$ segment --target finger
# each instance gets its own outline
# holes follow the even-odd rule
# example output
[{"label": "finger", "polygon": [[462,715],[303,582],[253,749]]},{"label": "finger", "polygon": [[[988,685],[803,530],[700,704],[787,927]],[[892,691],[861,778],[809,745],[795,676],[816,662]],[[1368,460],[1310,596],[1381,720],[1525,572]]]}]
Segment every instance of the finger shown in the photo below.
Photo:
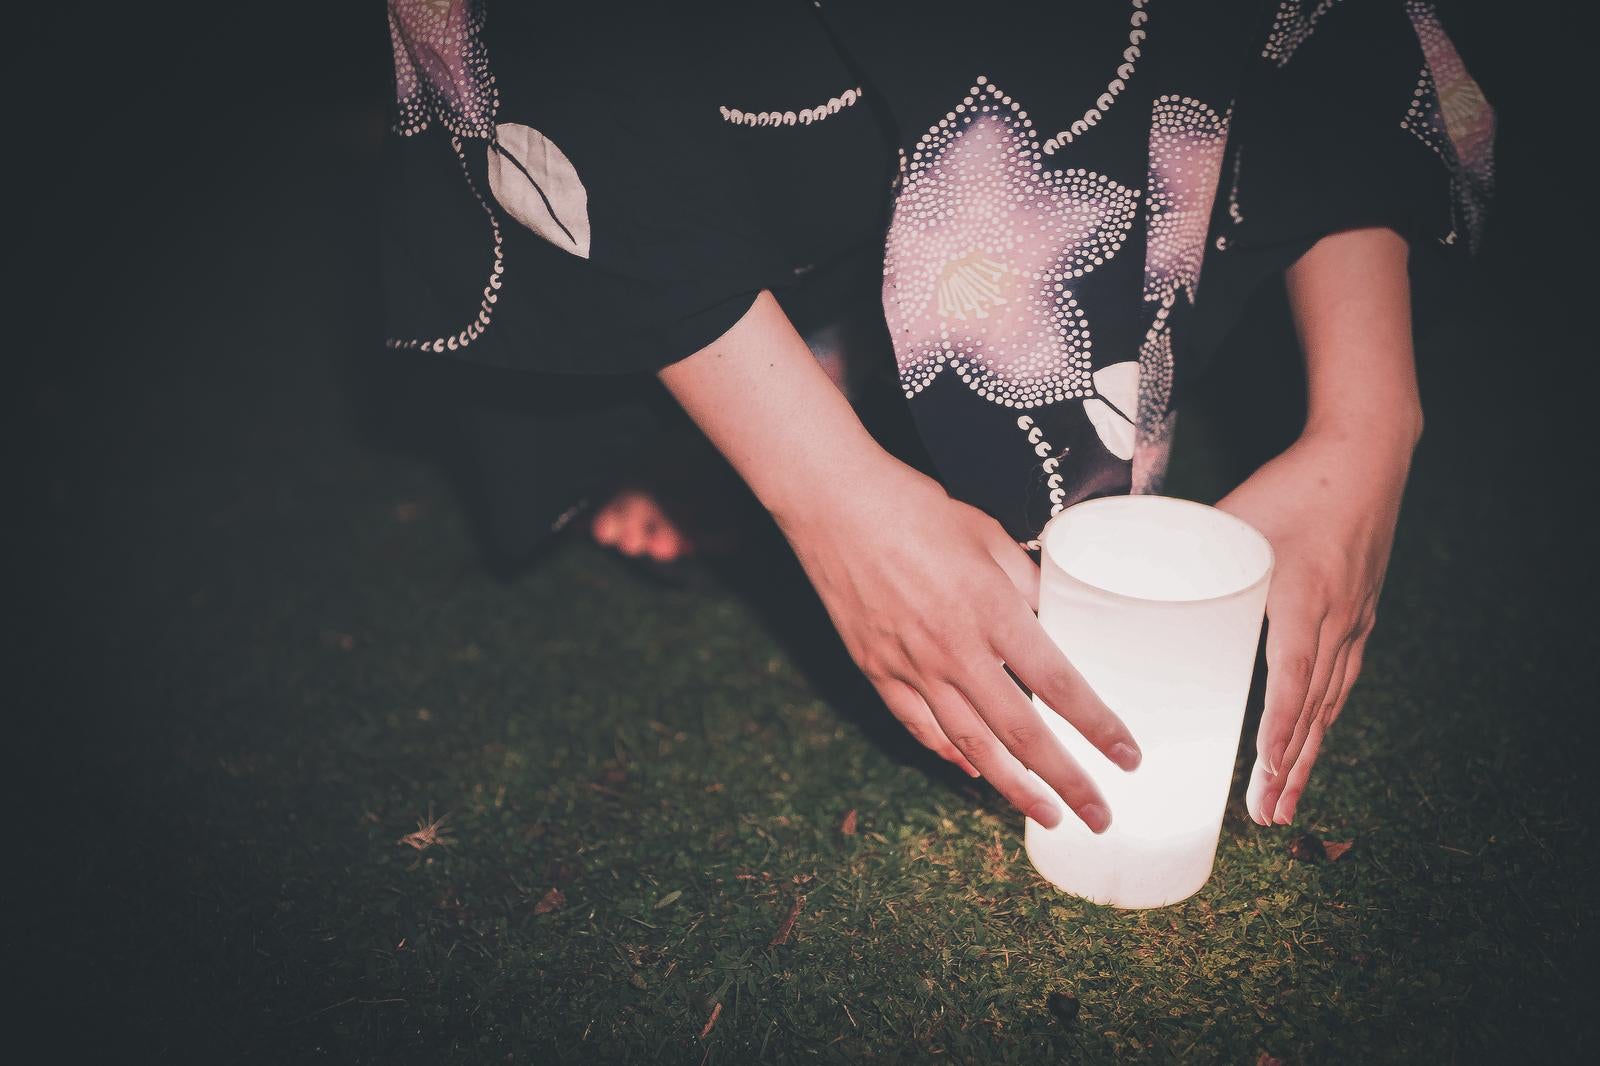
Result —
[{"label": "finger", "polygon": [[656,528],[647,542],[647,553],[654,559],[658,561],[668,561],[680,555],[682,546],[679,536],[670,529]]},{"label": "finger", "polygon": [[1043,782],[1030,776],[1024,766],[996,737],[994,733],[957,688],[947,684],[931,685],[924,696],[942,730],[962,753],[1008,801],[1046,828],[1056,828],[1063,816],[1061,803]]},{"label": "finger", "polygon": [[1037,613],[1039,607],[1040,569],[1026,550],[1010,538],[999,526],[994,525],[989,550],[991,555],[1026,601],[1031,612]]},{"label": "finger", "polygon": [[[1296,759],[1284,776],[1275,779],[1261,803],[1268,815],[1275,815],[1287,802],[1288,820],[1280,824],[1286,824],[1292,820],[1312,764],[1316,758],[1316,749],[1310,746],[1310,738],[1316,738],[1319,745],[1327,730],[1340,714],[1361,668],[1364,641],[1351,644],[1347,649],[1334,696],[1324,705],[1314,719],[1315,729],[1308,732],[1308,741],[1296,754]],[[1290,795],[1295,779],[1294,768],[1300,768],[1305,763],[1304,773],[1300,776],[1299,791]]]},{"label": "finger", "polygon": [[1359,677],[1364,659],[1365,637],[1352,643],[1344,670],[1344,674],[1340,690],[1333,705],[1328,721],[1331,726],[1347,704],[1351,692]]},{"label": "finger", "polygon": [[1253,821],[1262,826],[1271,825],[1272,808],[1266,806],[1266,794],[1277,782],[1266,770],[1262,761],[1258,758],[1254,765],[1246,794],[1246,807]]},{"label": "finger", "polygon": [[1321,616],[1310,612],[1292,613],[1287,605],[1296,598],[1291,594],[1269,604],[1266,646],[1267,676],[1262,719],[1258,728],[1257,752],[1269,774],[1278,774],[1284,766],[1282,756],[1298,724],[1317,666]]},{"label": "finger", "polygon": [[608,506],[601,511],[594,519],[591,528],[592,535],[596,542],[603,546],[611,546],[616,540],[619,533],[619,520],[613,508]]},{"label": "finger", "polygon": [[1312,729],[1304,748],[1288,773],[1280,794],[1275,800],[1273,820],[1280,825],[1289,825],[1293,821],[1299,801],[1306,787],[1326,732],[1325,724],[1319,720]]},{"label": "finger", "polygon": [[1332,659],[1327,682],[1319,686],[1314,682],[1295,729],[1279,763],[1279,778],[1285,779],[1307,743],[1313,728],[1319,726],[1325,730],[1331,720],[1330,701],[1336,699],[1341,686],[1350,648],[1349,634],[1337,635],[1335,631],[1325,627],[1321,636],[1320,646],[1324,652],[1318,657]]},{"label": "finger", "polygon": [[[1305,724],[1304,737],[1298,732],[1286,755],[1283,770],[1264,799],[1263,805],[1279,824],[1290,824],[1294,809],[1316,758],[1318,746],[1340,709],[1340,693],[1346,691],[1345,676],[1349,666],[1352,645],[1347,641],[1340,644],[1333,679],[1323,700],[1309,706],[1302,719]],[[1279,817],[1286,805],[1289,813],[1286,819]],[[1290,795],[1297,779],[1299,790]],[[1302,771],[1297,778],[1296,770]]]},{"label": "finger", "polygon": [[644,551],[653,529],[647,509],[641,500],[634,496],[622,504],[619,515],[621,526],[617,547],[624,553],[634,557]]},{"label": "finger", "polygon": [[1091,830],[1102,833],[1110,824],[1111,812],[1108,804],[1090,777],[1069,753],[1033,704],[996,662],[991,669],[974,671],[956,687],[1015,758],[1044,781]]},{"label": "finger", "polygon": [[1124,724],[1090,687],[1065,654],[1044,631],[1037,619],[1018,607],[1017,612],[1002,625],[991,648],[1049,708],[1067,721],[1091,744],[1122,769],[1130,771],[1138,766],[1142,757],[1138,743]]},{"label": "finger", "polygon": [[929,750],[957,766],[973,778],[980,776],[978,771],[961,753],[943,732],[924,699],[913,688],[899,681],[891,680],[875,685],[886,706],[916,740]]}]

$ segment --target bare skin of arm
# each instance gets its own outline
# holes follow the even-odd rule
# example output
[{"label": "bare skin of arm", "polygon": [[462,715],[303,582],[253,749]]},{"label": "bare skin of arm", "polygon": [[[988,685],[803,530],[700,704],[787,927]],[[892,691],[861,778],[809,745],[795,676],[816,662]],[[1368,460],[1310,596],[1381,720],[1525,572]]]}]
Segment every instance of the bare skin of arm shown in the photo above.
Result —
[{"label": "bare skin of arm", "polygon": [[991,517],[948,496],[940,485],[888,455],[869,435],[770,295],[764,292],[744,318],[716,343],[660,372],[662,382],[753,490],[789,541],[851,654],[891,711],[923,745],[974,774],[982,773],[1011,803],[1048,827],[1061,821],[1060,799],[1094,831],[1104,831],[1113,815],[1102,795],[1046,728],[1005,666],[1118,765],[1131,770],[1140,761],[1138,746],[1121,721],[1102,703],[1036,621],[1038,567]]},{"label": "bare skin of arm", "polygon": [[1291,823],[1327,730],[1338,716],[1359,673],[1390,554],[1406,478],[1423,425],[1412,348],[1406,243],[1392,230],[1375,228],[1338,232],[1319,241],[1287,272],[1288,292],[1307,368],[1308,418],[1301,436],[1218,504],[1263,531],[1275,549],[1277,563],[1268,602],[1267,689],[1246,807],[1260,825]]}]

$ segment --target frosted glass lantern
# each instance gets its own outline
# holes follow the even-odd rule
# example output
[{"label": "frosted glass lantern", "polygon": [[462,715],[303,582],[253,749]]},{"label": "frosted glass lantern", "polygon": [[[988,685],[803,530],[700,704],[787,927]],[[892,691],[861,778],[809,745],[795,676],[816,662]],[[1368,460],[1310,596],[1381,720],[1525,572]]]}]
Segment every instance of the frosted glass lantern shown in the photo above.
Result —
[{"label": "frosted glass lantern", "polygon": [[1142,750],[1141,766],[1128,774],[1088,744],[1070,724],[1036,699],[1040,715],[1107,798],[1113,821],[1105,834],[1093,834],[1069,810],[1054,830],[1028,819],[1025,834],[1027,854],[1038,872],[1060,889],[1095,902],[1125,908],[1155,907],[1183,900],[1203,887],[1212,870],[1260,634],[1274,553],[1266,539],[1244,521],[1201,503],[1158,496],[1138,495],[1093,499],[1065,509],[1042,531],[1040,622],[1106,704],[1126,723]]}]

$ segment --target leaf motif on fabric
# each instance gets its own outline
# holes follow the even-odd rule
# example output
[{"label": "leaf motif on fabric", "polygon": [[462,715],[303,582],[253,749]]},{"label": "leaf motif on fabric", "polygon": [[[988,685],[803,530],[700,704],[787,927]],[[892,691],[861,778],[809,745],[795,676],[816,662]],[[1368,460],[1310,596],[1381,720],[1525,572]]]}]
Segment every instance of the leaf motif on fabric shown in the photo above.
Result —
[{"label": "leaf motif on fabric", "polygon": [[1103,445],[1120,460],[1131,460],[1134,454],[1137,436],[1135,424],[1131,416],[1137,409],[1140,368],[1138,361],[1132,360],[1107,366],[1093,373],[1093,384],[1098,395],[1084,400],[1084,410]]},{"label": "leaf motif on fabric", "polygon": [[494,140],[488,145],[488,177],[493,196],[512,218],[559,248],[586,259],[590,256],[591,230],[587,207],[587,191],[573,165],[555,143],[534,128],[514,123],[497,123]]}]

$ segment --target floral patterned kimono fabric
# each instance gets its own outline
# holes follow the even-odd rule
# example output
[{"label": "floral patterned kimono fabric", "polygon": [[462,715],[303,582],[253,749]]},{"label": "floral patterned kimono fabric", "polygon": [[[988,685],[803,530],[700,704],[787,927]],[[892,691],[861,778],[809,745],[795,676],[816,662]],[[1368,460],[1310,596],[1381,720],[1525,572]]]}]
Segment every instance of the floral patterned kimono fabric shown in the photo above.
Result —
[{"label": "floral patterned kimono fabric", "polygon": [[[390,0],[398,100],[389,174],[387,244],[391,345],[598,383],[603,396],[716,340],[765,288],[789,302],[817,289],[825,303],[848,298],[815,279],[853,276],[838,265],[882,255],[882,304],[900,385],[945,487],[1028,541],[1061,508],[1094,495],[1158,491],[1182,386],[1206,362],[1253,291],[1328,232],[1387,225],[1411,241],[1414,265],[1477,243],[1492,180],[1493,115],[1425,0],[1258,0],[952,4],[901,0],[588,6],[563,14],[524,5]],[[583,477],[549,486],[548,518],[568,510]],[[577,441],[534,462],[570,466],[586,445]]]}]

